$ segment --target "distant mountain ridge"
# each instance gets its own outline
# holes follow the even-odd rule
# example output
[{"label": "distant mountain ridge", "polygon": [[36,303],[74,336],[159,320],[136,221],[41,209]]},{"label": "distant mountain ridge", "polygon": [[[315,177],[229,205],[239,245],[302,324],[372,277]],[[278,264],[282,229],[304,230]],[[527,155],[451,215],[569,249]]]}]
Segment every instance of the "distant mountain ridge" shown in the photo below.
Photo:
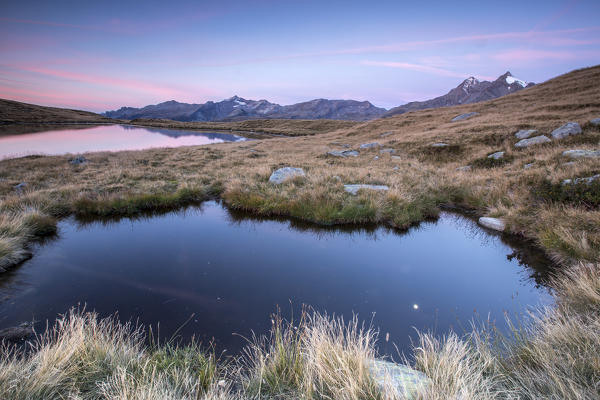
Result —
[{"label": "distant mountain ridge", "polygon": [[381,117],[387,109],[376,107],[368,101],[315,99],[310,101],[284,106],[264,100],[249,100],[236,96],[219,102],[209,101],[203,104],[196,104],[180,103],[173,100],[155,105],[151,105],[141,108],[123,107],[118,110],[104,112],[104,116],[117,119],[162,118],[187,122],[204,121],[237,121],[251,119],[326,119],[363,121]]},{"label": "distant mountain ridge", "polygon": [[508,71],[499,77],[494,81],[480,81],[474,77],[470,77],[466,79],[459,85],[444,95],[430,100],[411,102],[398,107],[393,108],[384,114],[383,117],[388,117],[413,111],[431,108],[435,108],[474,103],[494,99],[523,89],[535,85],[534,83],[528,83],[515,77]]},{"label": "distant mountain ridge", "polygon": [[197,122],[238,121],[256,119],[323,119],[365,121],[378,118],[391,116],[417,110],[467,104],[489,100],[509,94],[533,85],[514,77],[509,71],[493,81],[480,81],[473,77],[467,78],[459,85],[444,95],[427,101],[411,102],[388,110],[377,107],[367,101],[318,99],[284,106],[264,100],[250,100],[237,96],[217,102],[209,101],[202,104],[181,103],[173,100],[140,108],[124,107],[114,111],[108,111],[102,114],[109,118],[130,120],[139,118],[154,119],[168,119],[186,122]]}]

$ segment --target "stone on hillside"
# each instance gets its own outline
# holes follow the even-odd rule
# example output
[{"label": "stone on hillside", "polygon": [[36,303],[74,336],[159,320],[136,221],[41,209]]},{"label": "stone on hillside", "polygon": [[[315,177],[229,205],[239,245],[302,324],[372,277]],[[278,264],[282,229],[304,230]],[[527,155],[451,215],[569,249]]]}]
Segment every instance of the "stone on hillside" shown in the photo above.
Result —
[{"label": "stone on hillside", "polygon": [[498,218],[486,217],[482,217],[478,220],[479,224],[490,229],[496,230],[499,231],[504,231],[505,227],[505,225],[504,221]]},{"label": "stone on hillside", "polygon": [[450,121],[454,122],[467,119],[477,115],[479,115],[479,113],[475,112],[471,112],[463,114],[462,114],[455,117]]},{"label": "stone on hillside", "polygon": [[386,185],[381,185],[359,184],[346,184],[348,185],[344,185],[344,190],[352,195],[357,195],[359,190],[365,189],[366,190],[386,191],[390,188]]},{"label": "stone on hillside", "polygon": [[302,168],[285,167],[276,170],[272,174],[269,179],[269,183],[270,182],[274,184],[279,184],[283,183],[288,180],[298,177],[305,177],[305,173]]},{"label": "stone on hillside", "polygon": [[528,138],[535,133],[537,133],[537,130],[533,129],[528,129],[530,130],[520,130],[514,134],[517,139],[524,139]]},{"label": "stone on hillside", "polygon": [[367,149],[380,147],[383,146],[379,143],[377,142],[374,142],[370,143],[365,143],[360,145],[360,148],[363,149]]},{"label": "stone on hillside", "polygon": [[516,143],[514,147],[521,148],[528,147],[532,145],[547,143],[551,142],[551,140],[547,137],[543,135],[542,135],[534,137],[523,139]]},{"label": "stone on hillside", "polygon": [[562,155],[565,156],[572,158],[600,158],[600,150],[589,150],[575,149],[573,150],[568,150],[563,152]]},{"label": "stone on hillside", "polygon": [[400,160],[403,158],[400,156],[391,156],[391,158],[396,160]]},{"label": "stone on hillside", "polygon": [[468,166],[463,166],[456,168],[457,171],[461,171],[465,172],[466,171],[470,171],[472,169],[470,165],[466,165]]},{"label": "stone on hillside", "polygon": [[376,160],[379,160],[379,156],[376,156],[372,159]]},{"label": "stone on hillside", "polygon": [[597,118],[590,120],[590,123],[596,126],[600,126],[600,118]]},{"label": "stone on hillside", "polygon": [[396,392],[396,396],[391,396],[410,400],[417,398],[419,391],[431,384],[430,379],[423,373],[413,369],[408,366],[382,360],[371,360],[369,363],[369,370],[375,382],[383,393],[391,389]]},{"label": "stone on hillside", "polygon": [[396,150],[392,148],[385,148],[380,150],[380,153],[385,154],[383,153],[393,154],[397,151]]},{"label": "stone on hillside", "polygon": [[400,167],[396,165],[396,166],[393,167],[393,170],[396,171],[400,170]]},{"label": "stone on hillside", "polygon": [[434,143],[429,146],[431,147],[438,148],[450,146],[446,143],[440,142],[437,143]]},{"label": "stone on hillside", "polygon": [[395,132],[388,131],[390,132],[385,132],[380,135],[380,137],[383,137],[381,138],[386,137],[391,135]]},{"label": "stone on hillside", "polygon": [[500,151],[496,152],[487,156],[487,158],[491,158],[496,160],[501,159],[504,157],[505,152],[503,151]]},{"label": "stone on hillside", "polygon": [[588,177],[577,178],[573,180],[569,179],[563,180],[562,184],[564,185],[569,184],[579,184],[581,183],[590,184],[595,181],[600,179],[600,174],[596,174],[596,175]]},{"label": "stone on hillside", "polygon": [[562,139],[569,136],[574,135],[581,134],[582,132],[581,128],[579,124],[575,122],[567,122],[567,123],[556,129],[551,133],[552,139]]},{"label": "stone on hillside", "polygon": [[327,156],[328,155],[336,157],[356,157],[360,154],[359,153],[358,151],[350,150],[344,150],[342,151],[338,150],[335,150],[327,152]]},{"label": "stone on hillside", "polygon": [[69,160],[69,163],[73,165],[78,165],[87,163],[89,161],[83,156],[79,156],[77,157]]},{"label": "stone on hillside", "polygon": [[524,169],[529,169],[533,167],[534,165],[534,163],[529,163],[524,165]]},{"label": "stone on hillside", "polygon": [[23,191],[28,185],[26,182],[22,182],[14,186],[14,190],[18,193],[22,193]]},{"label": "stone on hillside", "polygon": [[33,325],[27,322],[21,324],[17,326],[7,328],[0,330],[0,341],[5,340],[15,342],[20,341],[29,337],[33,335],[34,331],[33,330]]}]

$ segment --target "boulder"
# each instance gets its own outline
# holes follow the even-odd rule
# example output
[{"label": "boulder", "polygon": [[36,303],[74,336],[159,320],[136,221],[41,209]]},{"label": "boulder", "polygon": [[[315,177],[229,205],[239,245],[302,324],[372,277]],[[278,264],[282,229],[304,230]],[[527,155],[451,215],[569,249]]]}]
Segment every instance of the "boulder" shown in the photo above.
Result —
[{"label": "boulder", "polygon": [[344,185],[344,190],[352,195],[357,195],[359,190],[363,190],[363,189],[367,190],[386,191],[390,188],[386,185],[381,185],[359,184],[346,184],[348,185]]},{"label": "boulder", "polygon": [[349,157],[356,157],[359,155],[359,151],[349,150],[344,150],[342,151],[338,150],[335,150],[327,152],[327,156],[328,155],[336,157],[344,157],[342,158]]},{"label": "boulder", "polygon": [[386,137],[391,135],[395,132],[387,131],[389,132],[385,132],[380,135],[380,137],[383,137],[381,138]]},{"label": "boulder", "polygon": [[32,336],[34,332],[32,323],[27,322],[21,324],[17,326],[7,328],[0,330],[0,342],[3,340],[14,342],[17,342],[26,339],[31,336]]},{"label": "boulder", "polygon": [[519,141],[515,144],[515,147],[520,148],[528,147],[532,145],[547,143],[551,142],[551,140],[547,137],[543,135],[539,135],[541,136],[537,136],[530,138],[523,139]]},{"label": "boulder", "polygon": [[479,218],[479,224],[487,228],[499,231],[504,231],[505,227],[505,225],[504,221],[498,218],[486,217],[483,217]]},{"label": "boulder", "polygon": [[429,146],[431,147],[438,148],[445,147],[449,146],[449,144],[441,142],[437,142],[439,143],[434,143]]},{"label": "boulder", "polygon": [[467,119],[477,115],[479,115],[479,113],[475,112],[468,112],[470,113],[465,113],[457,116],[452,119],[451,121],[454,122]]},{"label": "boulder", "polygon": [[533,167],[534,165],[534,163],[527,163],[529,164],[525,164],[523,168],[525,169],[529,169]]},{"label": "boulder", "polygon": [[491,158],[497,160],[503,158],[505,153],[504,151],[499,151],[497,152],[496,152],[487,156],[487,158]]},{"label": "boulder", "polygon": [[595,181],[600,179],[600,174],[596,174],[596,175],[588,177],[577,178],[573,180],[569,179],[563,180],[562,184],[564,185],[569,184],[579,184],[581,183],[590,184]]},{"label": "boulder", "polygon": [[386,153],[390,154],[394,154],[396,151],[395,149],[391,148],[385,148],[380,150],[380,153],[384,154]]},{"label": "boulder", "polygon": [[463,166],[456,168],[456,171],[464,171],[462,172],[470,171],[472,169],[470,165],[466,165],[468,166]]},{"label": "boulder", "polygon": [[279,184],[283,183],[288,180],[298,177],[305,177],[305,171],[301,168],[288,167],[284,167],[276,170],[271,175],[268,182],[275,184]]},{"label": "boulder", "polygon": [[417,398],[419,391],[431,384],[430,379],[423,373],[413,369],[408,366],[378,359],[369,361],[368,369],[375,382],[384,393],[391,389],[397,393],[389,397],[412,400]]},{"label": "boulder", "polygon": [[21,194],[23,191],[28,185],[26,182],[21,182],[13,187],[15,191],[19,194]]},{"label": "boulder", "polygon": [[587,150],[575,149],[573,150],[568,150],[563,152],[562,155],[565,156],[572,158],[600,158],[600,150]]},{"label": "boulder", "polygon": [[514,134],[517,139],[524,139],[528,138],[532,135],[538,132],[534,129],[530,129],[528,130],[520,130]]},{"label": "boulder", "polygon": [[69,163],[73,165],[78,165],[87,163],[89,161],[83,156],[79,156],[77,157],[69,160]]},{"label": "boulder", "polygon": [[600,126],[600,118],[596,118],[591,120],[590,121],[591,124],[596,126]]},{"label": "boulder", "polygon": [[363,149],[367,149],[380,147],[383,146],[379,143],[377,142],[374,142],[370,143],[365,143],[360,145],[360,148]]},{"label": "boulder", "polygon": [[372,159],[375,160],[379,160],[379,156],[376,156]]},{"label": "boulder", "polygon": [[567,137],[573,135],[581,134],[582,132],[581,128],[579,124],[575,122],[567,122],[567,123],[556,129],[551,133],[552,139],[562,139]]},{"label": "boulder", "polygon": [[400,170],[400,167],[396,165],[396,166],[393,167],[393,170],[396,171]]}]

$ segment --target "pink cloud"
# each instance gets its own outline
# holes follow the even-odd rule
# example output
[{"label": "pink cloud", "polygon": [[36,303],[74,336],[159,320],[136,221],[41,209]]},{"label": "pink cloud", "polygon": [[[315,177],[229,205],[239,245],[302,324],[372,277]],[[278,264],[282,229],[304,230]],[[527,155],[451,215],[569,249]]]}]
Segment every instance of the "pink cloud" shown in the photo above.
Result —
[{"label": "pink cloud", "polygon": [[584,52],[562,51],[545,50],[525,49],[513,49],[490,56],[494,59],[502,62],[506,64],[521,62],[527,62],[545,60],[569,60],[596,57],[600,57],[600,52]]},{"label": "pink cloud", "polygon": [[[466,78],[470,76],[475,76],[472,74],[457,72],[429,65],[400,62],[374,61],[365,60],[360,63],[364,65],[384,67],[397,68],[411,70],[419,72],[423,72],[441,76],[460,78]],[[478,76],[479,78],[491,80],[495,79],[494,77]]]}]

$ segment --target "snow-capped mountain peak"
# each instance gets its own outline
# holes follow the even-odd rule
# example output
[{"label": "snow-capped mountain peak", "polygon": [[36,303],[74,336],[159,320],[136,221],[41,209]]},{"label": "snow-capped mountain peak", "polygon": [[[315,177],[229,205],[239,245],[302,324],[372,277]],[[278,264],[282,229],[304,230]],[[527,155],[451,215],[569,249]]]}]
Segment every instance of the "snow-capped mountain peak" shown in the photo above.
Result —
[{"label": "snow-capped mountain peak", "polygon": [[516,83],[523,87],[525,87],[527,86],[527,82],[524,81],[514,77],[512,75],[508,75],[505,79],[507,84],[511,85],[514,83]]}]

